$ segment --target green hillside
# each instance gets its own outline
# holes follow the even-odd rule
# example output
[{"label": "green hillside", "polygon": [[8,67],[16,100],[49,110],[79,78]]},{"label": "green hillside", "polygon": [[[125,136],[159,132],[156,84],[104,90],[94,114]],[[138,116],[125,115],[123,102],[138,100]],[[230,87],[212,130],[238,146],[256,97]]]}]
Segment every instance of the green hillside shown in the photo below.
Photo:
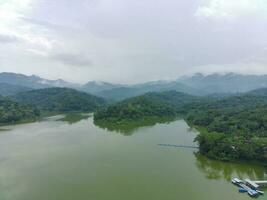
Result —
[{"label": "green hillside", "polygon": [[26,104],[33,105],[40,109],[41,111],[46,112],[73,112],[71,111],[80,112],[90,112],[105,104],[105,101],[101,98],[82,92],[77,91],[73,89],[65,88],[44,88],[46,89],[41,89],[20,93],[12,97],[13,100]]},{"label": "green hillside", "polygon": [[205,101],[198,103],[185,105],[184,110],[187,110],[186,120],[187,120],[189,124],[195,126],[201,130],[201,132],[196,139],[200,145],[200,151],[209,157],[224,160],[233,160],[237,159],[248,160],[256,160],[267,161],[267,95],[264,94],[262,89],[258,96],[256,91],[242,95],[231,97],[216,101]]},{"label": "green hillside", "polygon": [[10,98],[2,97],[0,95],[0,125],[12,123],[16,123],[21,122],[31,121],[37,119],[40,115],[40,114],[39,110],[35,108],[36,107],[22,105],[9,99]]},{"label": "green hillside", "polygon": [[102,109],[95,113],[94,117],[95,121],[98,121],[116,122],[116,123],[126,121],[137,120],[141,120],[147,117],[173,117],[177,115],[177,110],[182,108],[185,103],[192,102],[197,102],[199,98],[193,96],[178,92],[174,91],[169,91],[165,92],[161,92],[157,93],[155,92],[147,93],[143,95],[136,97],[131,98],[110,106],[104,109]]}]

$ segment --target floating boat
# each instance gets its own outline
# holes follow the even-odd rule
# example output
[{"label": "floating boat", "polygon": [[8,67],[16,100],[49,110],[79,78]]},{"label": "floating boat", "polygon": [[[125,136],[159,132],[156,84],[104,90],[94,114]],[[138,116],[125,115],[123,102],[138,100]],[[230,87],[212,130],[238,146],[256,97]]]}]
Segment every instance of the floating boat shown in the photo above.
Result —
[{"label": "floating boat", "polygon": [[251,188],[256,191],[260,186],[253,181],[252,181],[249,179],[245,179],[245,184]]},{"label": "floating boat", "polygon": [[233,178],[231,181],[233,184],[238,185],[242,183],[243,183],[243,181],[237,178]]},{"label": "floating boat", "polygon": [[255,190],[249,190],[248,193],[249,196],[254,197],[256,197],[260,194]]},{"label": "floating boat", "polygon": [[245,193],[248,192],[247,189],[241,188],[239,188],[239,192],[241,193]]}]

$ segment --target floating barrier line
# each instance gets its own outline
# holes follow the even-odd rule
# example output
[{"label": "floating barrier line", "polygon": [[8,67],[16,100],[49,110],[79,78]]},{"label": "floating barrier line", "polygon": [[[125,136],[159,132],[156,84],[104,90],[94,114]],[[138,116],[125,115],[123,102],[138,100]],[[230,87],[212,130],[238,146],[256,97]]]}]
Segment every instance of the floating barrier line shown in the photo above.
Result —
[{"label": "floating barrier line", "polygon": [[179,148],[192,148],[197,149],[200,147],[195,146],[185,145],[181,145],[167,144],[158,144],[158,146],[172,147]]}]

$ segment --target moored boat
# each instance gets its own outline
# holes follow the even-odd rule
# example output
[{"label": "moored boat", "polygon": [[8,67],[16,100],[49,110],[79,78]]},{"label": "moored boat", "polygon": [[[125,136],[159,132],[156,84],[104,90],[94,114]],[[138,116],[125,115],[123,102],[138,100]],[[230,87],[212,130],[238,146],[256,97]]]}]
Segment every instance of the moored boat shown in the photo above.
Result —
[{"label": "moored boat", "polygon": [[247,189],[245,189],[241,187],[240,189],[239,187],[239,192],[242,193],[246,193],[247,191]]},{"label": "moored boat", "polygon": [[260,194],[255,190],[249,190],[248,193],[249,196],[254,197],[256,197]]},{"label": "moored boat", "polygon": [[231,181],[233,184],[238,185],[242,183],[243,183],[243,181],[237,178],[233,178]]}]

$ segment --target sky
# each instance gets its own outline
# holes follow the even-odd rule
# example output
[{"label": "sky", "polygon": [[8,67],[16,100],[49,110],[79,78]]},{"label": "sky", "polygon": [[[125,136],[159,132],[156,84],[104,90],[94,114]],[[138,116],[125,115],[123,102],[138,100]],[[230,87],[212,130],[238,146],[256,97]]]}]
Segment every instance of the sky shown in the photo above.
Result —
[{"label": "sky", "polygon": [[21,73],[29,75],[33,74],[50,79],[63,79],[74,82],[83,83],[94,80],[118,83],[136,83],[164,79],[174,79],[180,76],[200,72],[206,74],[232,72],[246,74],[267,74],[267,0],[261,0],[77,0],[73,1],[67,0],[0,0],[0,72],[10,72]]}]

